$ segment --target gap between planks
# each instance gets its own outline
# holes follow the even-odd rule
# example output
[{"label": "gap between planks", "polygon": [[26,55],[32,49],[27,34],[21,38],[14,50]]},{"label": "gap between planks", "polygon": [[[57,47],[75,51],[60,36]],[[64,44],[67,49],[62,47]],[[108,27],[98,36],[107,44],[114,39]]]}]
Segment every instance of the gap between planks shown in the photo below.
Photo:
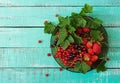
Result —
[{"label": "gap between planks", "polygon": [[[0,28],[44,28],[44,26],[0,26]],[[116,28],[120,27],[120,25],[102,25],[106,28]]]},{"label": "gap between planks", "polygon": [[[58,69],[62,67],[60,67],[0,67],[0,69]],[[108,69],[120,69],[120,67],[116,68],[105,67]]]}]

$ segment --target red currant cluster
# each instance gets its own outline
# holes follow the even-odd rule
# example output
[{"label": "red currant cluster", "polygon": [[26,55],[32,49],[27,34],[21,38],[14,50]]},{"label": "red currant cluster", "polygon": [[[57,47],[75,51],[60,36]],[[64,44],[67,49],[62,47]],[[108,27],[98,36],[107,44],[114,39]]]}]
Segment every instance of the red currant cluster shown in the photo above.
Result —
[{"label": "red currant cluster", "polygon": [[55,55],[55,58],[59,58],[60,60],[64,65],[65,66],[75,67],[73,66],[75,65],[77,61],[85,61],[89,66],[93,66],[91,65],[98,60],[98,54],[102,53],[101,52],[101,46],[99,42],[97,41],[91,41],[91,39],[89,35],[88,36],[84,35],[86,34],[84,33],[89,34],[90,30],[90,28],[78,28],[78,30],[76,30],[76,34],[82,37],[83,43],[81,44],[70,44],[68,48],[65,50],[60,46],[57,51]]}]

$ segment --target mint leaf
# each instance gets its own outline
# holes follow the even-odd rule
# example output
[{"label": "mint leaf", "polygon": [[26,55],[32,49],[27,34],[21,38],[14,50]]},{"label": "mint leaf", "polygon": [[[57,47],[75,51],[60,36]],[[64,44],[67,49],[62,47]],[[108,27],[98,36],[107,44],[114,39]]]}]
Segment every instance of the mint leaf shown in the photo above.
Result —
[{"label": "mint leaf", "polygon": [[49,23],[45,23],[44,33],[52,34],[54,32],[55,28],[54,23],[53,25],[50,21]]},{"label": "mint leaf", "polygon": [[65,26],[70,25],[70,20],[68,16],[67,17],[63,17],[59,16],[58,18],[59,22],[58,26],[62,28],[63,27],[67,27]]},{"label": "mint leaf", "polygon": [[73,37],[71,36],[70,36],[66,39],[71,43],[75,42],[74,41]]},{"label": "mint leaf", "polygon": [[99,42],[100,38],[100,31],[96,30],[91,30],[90,34],[92,38],[93,39],[97,41],[98,40]]},{"label": "mint leaf", "polygon": [[106,69],[105,65],[106,61],[105,60],[101,62],[97,67],[97,72],[104,71],[106,71]]},{"label": "mint leaf", "polygon": [[73,33],[72,36],[74,40],[75,43],[78,44],[82,43],[83,42],[81,37],[76,35],[77,34]]},{"label": "mint leaf", "polygon": [[81,71],[79,72],[85,73],[92,68],[89,67],[91,66],[89,66],[83,61],[81,62],[76,62],[74,70],[77,71]]},{"label": "mint leaf", "polygon": [[100,19],[96,18],[84,17],[86,19],[87,23],[87,27],[89,27],[93,29],[96,29],[101,26],[102,22]]},{"label": "mint leaf", "polygon": [[86,23],[86,20],[81,17],[82,18],[76,18],[77,22],[76,24],[78,28],[80,26],[81,27],[85,27]]},{"label": "mint leaf", "polygon": [[67,36],[69,37],[65,39],[65,41],[60,44],[64,50],[65,49],[70,45],[71,42],[72,44],[74,41],[73,37],[71,36]]},{"label": "mint leaf", "polygon": [[92,13],[93,9],[93,7],[87,4],[85,4],[80,13],[80,15],[84,15],[88,13]]},{"label": "mint leaf", "polygon": [[65,27],[61,28],[60,27],[59,33],[60,31],[59,37],[59,41],[58,39],[57,45],[61,44],[67,37],[68,35]]},{"label": "mint leaf", "polygon": [[68,28],[67,28],[70,33],[74,32],[76,30],[73,26],[69,25]]},{"label": "mint leaf", "polygon": [[76,16],[72,16],[71,23],[74,27],[85,27],[86,23],[87,23],[85,19],[83,17],[79,15],[74,15]]},{"label": "mint leaf", "polygon": [[93,22],[99,26],[103,23],[102,22],[100,19],[96,18],[95,17]]},{"label": "mint leaf", "polygon": [[70,42],[67,40],[64,41],[64,43],[63,41],[61,45],[64,50],[70,45]]}]

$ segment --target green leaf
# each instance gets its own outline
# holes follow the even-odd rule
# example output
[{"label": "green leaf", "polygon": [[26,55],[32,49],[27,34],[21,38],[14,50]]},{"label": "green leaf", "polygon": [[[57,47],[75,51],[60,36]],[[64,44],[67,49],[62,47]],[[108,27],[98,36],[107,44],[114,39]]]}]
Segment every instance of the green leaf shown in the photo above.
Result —
[{"label": "green leaf", "polygon": [[93,9],[93,7],[87,4],[85,4],[80,13],[80,15],[85,15],[87,13],[92,13]]},{"label": "green leaf", "polygon": [[64,50],[70,45],[70,42],[67,40],[64,41],[64,43],[63,41],[61,45]]},{"label": "green leaf", "polygon": [[58,39],[57,45],[61,44],[67,37],[68,35],[65,27],[61,28],[60,27],[59,33],[60,31],[59,37],[59,41]]},{"label": "green leaf", "polygon": [[71,43],[75,42],[74,41],[73,37],[71,35],[66,39]]},{"label": "green leaf", "polygon": [[77,34],[73,33],[72,36],[74,40],[75,43],[78,44],[82,43],[83,42],[81,37],[76,35]]},{"label": "green leaf", "polygon": [[60,44],[63,48],[64,49],[66,49],[70,44],[71,43],[75,42],[74,41],[73,37],[71,36],[67,36],[69,37],[65,39],[65,41]]},{"label": "green leaf", "polygon": [[81,17],[81,18],[76,19],[79,20],[77,22],[77,26],[84,27],[85,27],[86,23],[86,20],[85,19]]},{"label": "green leaf", "polygon": [[50,21],[49,23],[45,23],[44,33],[52,34],[54,32],[55,28],[54,23],[53,25]]},{"label": "green leaf", "polygon": [[71,20],[71,24],[75,27],[85,27],[86,23],[87,23],[85,19],[81,16],[80,15],[76,15],[74,16],[73,16]]},{"label": "green leaf", "polygon": [[97,72],[104,71],[106,71],[106,69],[105,65],[106,61],[105,60],[101,62],[97,67]]},{"label": "green leaf", "polygon": [[64,17],[59,16],[58,18],[59,22],[58,26],[62,28],[62,27],[66,27],[66,26],[70,25],[70,20],[68,16],[64,18]]},{"label": "green leaf", "polygon": [[100,25],[103,23],[102,20],[98,19],[99,18],[94,18],[94,23]]},{"label": "green leaf", "polygon": [[69,25],[68,28],[67,28],[70,33],[72,33],[76,30],[73,26]]},{"label": "green leaf", "polygon": [[87,22],[87,26],[93,29],[96,29],[101,26],[102,22],[100,19],[96,18],[85,17],[85,18]]},{"label": "green leaf", "polygon": [[74,70],[77,71],[81,71],[79,72],[85,73],[92,68],[89,67],[91,66],[89,66],[83,61],[81,62],[76,62]]},{"label": "green leaf", "polygon": [[90,34],[92,38],[92,39],[97,41],[98,40],[99,42],[100,38],[100,31],[96,30],[91,30]]}]

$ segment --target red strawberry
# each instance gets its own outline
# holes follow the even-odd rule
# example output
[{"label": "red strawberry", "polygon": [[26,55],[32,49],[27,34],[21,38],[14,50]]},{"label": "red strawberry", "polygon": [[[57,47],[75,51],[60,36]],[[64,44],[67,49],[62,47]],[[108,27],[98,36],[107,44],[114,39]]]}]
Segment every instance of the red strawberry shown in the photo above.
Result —
[{"label": "red strawberry", "polygon": [[92,57],[91,55],[91,61],[94,62],[97,60],[98,60],[98,56],[97,55],[93,55]]},{"label": "red strawberry", "polygon": [[94,54],[93,50],[92,49],[88,49],[88,53],[92,55]]},{"label": "red strawberry", "polygon": [[81,35],[82,33],[82,28],[78,28],[76,31],[76,34]]},{"label": "red strawberry", "polygon": [[90,55],[86,53],[86,55],[85,53],[83,58],[85,61],[89,61],[90,59]]},{"label": "red strawberry", "polygon": [[90,61],[85,62],[90,66],[92,66],[92,62]]},{"label": "red strawberry", "polygon": [[82,39],[84,44],[86,44],[88,42],[88,38],[84,37]]},{"label": "red strawberry", "polygon": [[101,52],[101,48],[100,44],[96,43],[94,43],[93,48],[93,52],[97,54],[99,54]]},{"label": "red strawberry", "polygon": [[83,31],[87,33],[90,32],[90,28],[85,27],[84,29],[83,27]]},{"label": "red strawberry", "polygon": [[88,47],[86,48],[92,48],[92,43],[91,42],[87,42],[86,46]]}]

